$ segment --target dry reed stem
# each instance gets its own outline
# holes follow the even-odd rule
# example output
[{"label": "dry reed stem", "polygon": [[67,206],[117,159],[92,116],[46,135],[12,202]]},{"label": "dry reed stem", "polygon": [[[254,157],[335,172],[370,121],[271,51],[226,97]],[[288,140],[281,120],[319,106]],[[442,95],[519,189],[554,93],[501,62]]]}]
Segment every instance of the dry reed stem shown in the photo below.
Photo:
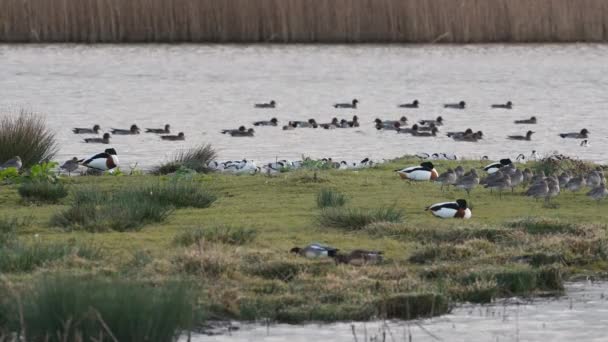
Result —
[{"label": "dry reed stem", "polygon": [[294,42],[312,43],[359,42],[469,43],[492,42],[563,42],[582,41],[593,42],[606,41],[608,34],[608,1],[601,0],[282,0],[33,0],[0,0],[0,41],[5,42]]}]

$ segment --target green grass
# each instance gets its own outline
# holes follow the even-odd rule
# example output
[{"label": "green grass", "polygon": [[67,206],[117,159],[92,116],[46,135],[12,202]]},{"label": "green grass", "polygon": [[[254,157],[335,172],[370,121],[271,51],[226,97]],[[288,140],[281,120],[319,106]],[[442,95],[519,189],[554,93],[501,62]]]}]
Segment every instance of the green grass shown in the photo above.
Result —
[{"label": "green grass", "polygon": [[336,208],[323,209],[318,217],[318,221],[321,226],[339,228],[347,230],[358,230],[362,229],[368,225],[381,222],[399,222],[403,220],[404,215],[402,210],[391,207],[384,207],[386,208],[372,209]]},{"label": "green grass", "polygon": [[101,255],[101,251],[97,248],[93,246],[84,244],[78,244],[74,242],[58,242],[44,243],[40,242],[30,243],[26,243],[19,241],[13,241],[0,248],[0,272],[5,273],[17,273],[30,272],[38,268],[64,259],[71,256],[91,260],[97,260]]},{"label": "green grass", "polygon": [[22,183],[17,190],[24,201],[25,202],[44,203],[55,204],[68,195],[68,191],[64,184],[60,182],[55,183],[44,181],[30,181]]},{"label": "green grass", "polygon": [[[104,341],[172,341],[181,334],[181,330],[192,327],[194,313],[188,287],[184,283],[170,282],[155,285],[131,280],[96,277],[82,277],[71,275],[44,276],[34,283],[31,289],[19,294],[21,305],[20,310],[14,297],[13,314],[9,323],[9,331],[26,331],[28,341],[91,341],[100,338]],[[21,313],[23,320],[19,318]]]},{"label": "green grass", "polygon": [[321,189],[317,195],[317,207],[321,209],[331,207],[341,207],[345,205],[346,199],[345,195],[335,190],[329,189],[323,188],[325,189]]},{"label": "green grass", "polygon": [[206,228],[198,228],[183,230],[185,231],[179,233],[173,238],[173,242],[177,245],[186,246],[190,246],[204,242],[219,243],[235,245],[244,245],[254,240],[257,234],[257,230],[242,227],[220,226],[213,226]]},{"label": "green grass", "polygon": [[[487,302],[499,296],[561,293],[563,281],[581,274],[600,277],[608,266],[608,202],[596,202],[580,193],[563,193],[552,200],[559,204],[559,209],[544,208],[542,203],[522,195],[523,187],[502,194],[502,199],[482,188],[474,189],[469,199],[463,191],[452,189],[441,193],[438,184],[402,182],[393,169],[420,163],[414,159],[404,159],[355,172],[332,170],[304,170],[281,173],[275,177],[198,174],[184,180],[218,197],[209,207],[200,208],[195,205],[171,206],[171,215],[160,221],[150,220],[136,229],[120,232],[105,228],[105,234],[91,234],[74,223],[67,231],[48,224],[52,216],[71,211],[79,203],[97,203],[79,213],[86,216],[88,209],[108,222],[121,215],[119,207],[104,203],[98,192],[77,190],[94,187],[112,195],[125,191],[139,200],[134,192],[141,187],[171,183],[176,179],[163,176],[73,177],[69,188],[76,190],[66,205],[38,205],[34,210],[21,205],[16,186],[4,186],[0,192],[0,217],[22,218],[30,216],[30,224],[11,230],[22,243],[30,243],[35,233],[47,243],[88,240],[103,252],[103,262],[82,258],[66,258],[36,266],[33,273],[8,273],[8,279],[24,287],[48,269],[117,276],[128,275],[150,281],[165,281],[185,277],[196,278],[195,292],[203,309],[217,318],[252,319],[266,318],[286,322],[352,320],[364,320],[376,317],[409,317],[404,312],[425,316],[445,312],[445,300]],[[288,253],[293,246],[304,246],[312,242],[331,244],[345,253],[355,249],[384,250],[385,262],[381,265],[361,266],[337,265],[331,260],[310,260]],[[466,197],[473,206],[471,220],[437,219],[424,209],[430,204]],[[348,207],[319,209],[315,200],[320,191],[329,188],[348,197]],[[459,164],[447,161],[436,161],[438,172]],[[466,169],[483,167],[478,161],[460,162]]]}]

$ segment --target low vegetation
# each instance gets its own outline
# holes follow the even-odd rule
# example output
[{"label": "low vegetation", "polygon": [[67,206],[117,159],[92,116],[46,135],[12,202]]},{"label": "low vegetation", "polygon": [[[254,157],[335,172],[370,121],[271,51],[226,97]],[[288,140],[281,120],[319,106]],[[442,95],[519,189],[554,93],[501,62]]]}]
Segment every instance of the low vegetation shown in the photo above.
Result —
[{"label": "low vegetation", "polygon": [[19,194],[25,202],[44,203],[55,204],[68,195],[68,191],[65,185],[60,182],[56,183],[35,181],[25,182],[20,185],[18,189]]},{"label": "low vegetation", "polygon": [[36,164],[51,160],[57,151],[57,145],[54,133],[47,127],[43,117],[22,110],[19,114],[9,113],[0,113],[0,163],[3,163],[12,158],[18,156],[22,159],[23,168],[28,168]]},{"label": "low vegetation", "polygon": [[[41,203],[33,210],[22,205],[18,191],[20,184],[2,186],[0,216],[0,271],[11,286],[0,286],[0,327],[15,332],[22,327],[15,319],[14,301],[5,302],[17,292],[30,305],[44,302],[43,295],[58,309],[65,300],[66,315],[44,308],[57,317],[82,317],[87,327],[70,325],[71,333],[90,331],[100,334],[99,327],[64,297],[39,289],[49,273],[79,274],[79,279],[95,279],[96,283],[136,284],[150,297],[150,290],[181,279],[191,280],[192,288],[184,293],[196,307],[196,319],[265,320],[294,323],[313,321],[367,320],[382,318],[414,318],[447,313],[452,303],[462,301],[485,303],[500,297],[562,294],[564,281],[578,277],[605,277],[608,264],[608,235],[605,202],[597,203],[580,192],[562,194],[553,199],[560,208],[548,209],[521,194],[521,188],[501,196],[476,188],[467,201],[474,203],[471,220],[438,219],[423,209],[430,204],[467,196],[462,190],[440,191],[438,184],[402,182],[392,170],[419,162],[414,159],[403,159],[358,172],[316,169],[322,182],[302,182],[302,176],[313,170],[283,173],[275,178],[262,175],[239,177],[222,174],[177,173],[173,176],[72,177],[66,206]],[[385,261],[376,265],[337,264],[332,258],[308,259],[289,251],[295,246],[303,247],[314,242],[335,246],[344,254],[356,249],[382,250]],[[90,304],[98,310],[114,334],[124,329],[108,315],[140,317],[139,309],[115,306],[105,311]],[[349,199],[346,205],[319,208],[316,198],[325,189]],[[34,325],[34,308],[26,322],[36,337],[58,327],[47,322]],[[437,170],[456,167],[453,161],[436,161]],[[189,325],[180,320],[162,329],[167,332]],[[102,294],[98,300],[112,302],[111,296],[125,300],[118,294]],[[480,166],[478,161],[459,162],[467,169]],[[169,309],[160,307],[151,311],[167,313]],[[178,312],[192,312],[192,308],[177,308]],[[62,284],[73,292],[81,289]],[[132,332],[148,331],[143,326]]]},{"label": "low vegetation", "polygon": [[347,201],[345,195],[337,191],[330,189],[321,189],[317,195],[317,207],[321,209],[331,207],[340,207],[344,206]]},{"label": "low vegetation", "polygon": [[211,145],[207,144],[202,144],[204,145],[197,146],[187,150],[177,152],[170,160],[155,167],[152,171],[154,173],[164,175],[174,173],[181,169],[189,169],[201,173],[205,173],[211,171],[208,167],[209,163],[217,158],[217,153]]}]

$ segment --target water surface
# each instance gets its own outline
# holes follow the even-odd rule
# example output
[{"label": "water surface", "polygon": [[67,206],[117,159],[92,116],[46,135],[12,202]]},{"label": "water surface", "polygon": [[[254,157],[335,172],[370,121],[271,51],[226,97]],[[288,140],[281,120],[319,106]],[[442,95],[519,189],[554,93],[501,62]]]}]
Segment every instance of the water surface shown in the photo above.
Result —
[{"label": "water surface", "polygon": [[[0,109],[8,110],[28,109],[45,114],[57,134],[61,148],[58,159],[89,155],[105,147],[83,144],[81,137],[71,133],[71,127],[89,127],[98,122],[105,132],[113,127],[126,128],[135,122],[141,127],[160,127],[169,122],[175,132],[185,131],[186,142],[164,142],[152,134],[113,137],[112,142],[124,162],[146,167],[166,158],[178,149],[209,141],[219,150],[221,159],[253,159],[260,162],[281,158],[298,159],[303,155],[357,160],[367,157],[379,160],[417,152],[447,152],[474,158],[485,155],[495,158],[529,152],[534,149],[546,154],[556,151],[599,162],[608,161],[604,151],[607,143],[608,75],[608,45],[573,44],[569,45],[473,45],[467,46],[329,45],[254,45],[0,45]],[[442,134],[436,138],[421,138],[376,131],[371,121],[377,117],[396,119],[405,114],[412,122],[442,115],[446,122],[442,132],[471,128],[484,131],[486,138],[478,143],[456,143]],[[362,119],[362,128],[341,130],[303,129],[286,132],[278,128],[259,128],[254,138],[233,138],[220,134],[220,130],[276,117],[282,122],[314,118],[319,122],[329,122],[333,116],[349,119],[355,113]],[[532,142],[508,142],[505,135],[524,134],[529,127],[511,124],[513,120],[533,116],[540,118]],[[591,131],[591,148],[580,148],[577,141],[558,138],[557,133],[580,130],[584,126]],[[358,110],[335,110],[331,104],[360,99]],[[469,104],[466,110],[444,110],[441,104],[463,99]],[[272,99],[280,104],[276,110],[253,109],[253,103]],[[397,109],[396,104],[419,99],[423,107],[414,111]],[[491,110],[488,106],[509,100],[515,102],[514,110]]]},{"label": "water surface", "polygon": [[587,341],[607,341],[606,328],[608,324],[608,283],[576,283],[566,284],[567,295],[559,298],[551,299],[539,299],[531,301],[514,298],[505,300],[492,305],[462,305],[453,310],[450,314],[430,319],[411,321],[398,321],[317,325],[313,324],[296,326],[283,324],[266,326],[260,325],[241,325],[237,331],[216,336],[196,336],[191,340],[195,342],[212,341],[219,342],[274,341],[307,342],[312,341],[334,341],[338,342],[371,341],[411,341],[416,342],[447,341],[451,342],[484,341],[500,342],[513,341],[547,341],[556,342]]}]

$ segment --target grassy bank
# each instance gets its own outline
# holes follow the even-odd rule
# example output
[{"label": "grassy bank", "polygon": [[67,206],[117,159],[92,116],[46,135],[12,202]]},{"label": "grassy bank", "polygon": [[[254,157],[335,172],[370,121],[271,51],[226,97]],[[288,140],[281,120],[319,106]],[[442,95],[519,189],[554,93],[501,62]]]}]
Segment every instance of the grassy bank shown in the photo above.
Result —
[{"label": "grassy bank", "polygon": [[[355,171],[322,170],[314,177],[306,170],[283,173],[275,177],[262,176],[198,175],[188,181],[191,187],[200,188],[214,200],[201,205],[175,205],[163,220],[148,220],[144,226],[122,232],[110,229],[78,229],[79,225],[55,225],[53,217],[72,208],[74,193],[94,187],[100,193],[111,193],[110,199],[129,189],[147,189],[142,184],[156,184],[154,190],[148,191],[152,200],[165,198],[155,194],[166,184],[174,184],[171,176],[123,176],[75,177],[63,181],[71,194],[57,204],[31,204],[20,200],[17,185],[0,186],[0,244],[16,261],[20,252],[33,245],[66,245],[59,254],[36,256],[40,260],[21,270],[18,264],[4,266],[2,282],[25,298],[48,273],[113,277],[159,285],[180,279],[193,285],[187,296],[205,318],[264,319],[295,323],[307,321],[365,320],[377,318],[409,318],[442,314],[458,301],[488,302],[497,297],[519,295],[526,296],[561,292],[564,280],[578,275],[603,276],[608,262],[607,203],[597,203],[581,193],[562,193],[550,207],[521,195],[523,188],[498,196],[478,187],[468,198],[474,215],[470,221],[437,219],[423,209],[433,203],[467,197],[462,190],[440,191],[438,184],[402,182],[392,170],[417,163],[412,159],[397,161],[374,168]],[[359,248],[384,251],[384,261],[377,265],[358,266],[337,264],[328,259],[311,260],[288,253],[293,246],[304,246],[312,242],[331,244],[345,252]],[[321,208],[318,202],[332,202],[321,198],[341,198],[338,205]],[[441,171],[456,166],[454,162],[438,161],[435,166]],[[466,169],[482,165],[476,161],[462,162]],[[99,202],[96,210],[114,206]],[[121,202],[125,212],[131,204]]]},{"label": "grassy bank", "polygon": [[59,3],[45,0],[1,0],[0,7],[0,41],[7,42],[219,42],[294,42],[313,43],[413,42],[420,43],[439,42],[462,43],[497,42],[590,42],[607,41],[608,9],[604,0],[424,0],[255,0],[201,0],[197,1],[163,0],[64,0]]}]

